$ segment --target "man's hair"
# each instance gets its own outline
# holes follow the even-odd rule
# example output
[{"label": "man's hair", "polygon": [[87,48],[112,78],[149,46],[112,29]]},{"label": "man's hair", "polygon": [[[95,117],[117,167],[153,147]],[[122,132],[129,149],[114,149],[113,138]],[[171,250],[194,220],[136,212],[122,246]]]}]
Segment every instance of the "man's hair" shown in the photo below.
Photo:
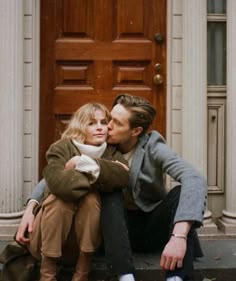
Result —
[{"label": "man's hair", "polygon": [[156,112],[155,108],[151,105],[149,101],[142,97],[129,95],[130,94],[122,94],[118,96],[117,96],[113,104],[113,106],[119,104],[123,106],[128,110],[130,111],[131,115],[129,119],[130,128],[142,127],[144,129],[143,130],[141,134],[145,134],[149,127],[152,123],[154,118],[155,118]]},{"label": "man's hair", "polygon": [[69,123],[66,129],[63,133],[61,137],[62,138],[76,139],[83,144],[86,138],[86,134],[85,133],[86,127],[91,121],[94,117],[95,111],[98,110],[104,111],[107,122],[111,121],[110,120],[110,113],[108,109],[107,109],[105,105],[98,103],[87,103],[81,107],[73,114]]}]

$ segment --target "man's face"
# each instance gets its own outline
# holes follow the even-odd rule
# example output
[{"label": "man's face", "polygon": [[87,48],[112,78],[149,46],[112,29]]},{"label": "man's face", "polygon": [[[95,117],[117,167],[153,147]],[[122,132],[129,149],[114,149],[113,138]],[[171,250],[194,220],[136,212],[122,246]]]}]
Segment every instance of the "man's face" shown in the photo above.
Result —
[{"label": "man's face", "polygon": [[118,104],[113,107],[113,108],[111,112],[111,120],[108,125],[108,142],[112,144],[119,144],[121,145],[126,143],[130,141],[132,137],[132,130],[130,127],[129,123],[129,119],[131,114],[126,108],[119,104]]}]

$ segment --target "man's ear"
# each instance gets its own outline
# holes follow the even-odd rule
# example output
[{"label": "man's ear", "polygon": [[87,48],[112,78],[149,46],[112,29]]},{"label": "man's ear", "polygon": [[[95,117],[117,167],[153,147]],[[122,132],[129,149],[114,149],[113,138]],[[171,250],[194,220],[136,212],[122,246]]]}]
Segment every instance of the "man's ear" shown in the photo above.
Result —
[{"label": "man's ear", "polygon": [[143,129],[142,127],[135,127],[137,128],[133,128],[132,131],[132,136],[133,136],[137,137],[142,133]]}]

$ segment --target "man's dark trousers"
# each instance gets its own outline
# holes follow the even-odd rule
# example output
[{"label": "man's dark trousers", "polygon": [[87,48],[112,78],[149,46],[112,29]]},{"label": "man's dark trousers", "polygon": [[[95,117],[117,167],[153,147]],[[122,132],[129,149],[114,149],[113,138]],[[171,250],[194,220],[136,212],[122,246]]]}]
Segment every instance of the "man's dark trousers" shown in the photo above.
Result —
[{"label": "man's dark trousers", "polygon": [[[101,196],[102,201],[101,218],[103,237],[104,241],[105,253],[109,268],[113,273],[119,276],[128,273],[135,273],[132,255],[132,251],[148,253],[162,251],[169,239],[173,228],[173,221],[179,200],[181,186],[177,186],[170,191],[165,199],[152,211],[147,213],[140,210],[125,210],[122,192],[118,191],[111,193],[103,193]],[[167,276],[177,275],[182,277],[185,280],[191,280],[193,273],[193,263],[194,257],[201,257],[202,253],[198,238],[195,230],[193,227],[189,233],[187,241],[187,249],[182,268],[167,272]]]}]

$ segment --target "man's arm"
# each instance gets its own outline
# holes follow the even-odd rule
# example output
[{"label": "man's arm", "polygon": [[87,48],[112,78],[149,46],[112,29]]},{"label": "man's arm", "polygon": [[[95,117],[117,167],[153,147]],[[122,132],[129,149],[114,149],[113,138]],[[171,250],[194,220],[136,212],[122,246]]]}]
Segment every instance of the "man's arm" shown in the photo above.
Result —
[{"label": "man's arm", "polygon": [[46,182],[44,178],[36,185],[36,186],[33,191],[29,199],[33,199],[39,202],[43,199],[45,189],[46,185]]},{"label": "man's arm", "polygon": [[182,158],[173,151],[165,142],[161,142],[160,138],[157,136],[152,143],[148,146],[150,157],[154,157],[153,158],[158,167],[162,167],[160,171],[164,173],[169,175],[173,180],[181,184],[181,190],[179,202],[178,207],[175,214],[174,220],[174,224],[181,221],[194,221],[193,226],[198,227],[202,226],[203,221],[203,217],[206,204],[207,196],[207,183],[206,179],[193,165]]}]

